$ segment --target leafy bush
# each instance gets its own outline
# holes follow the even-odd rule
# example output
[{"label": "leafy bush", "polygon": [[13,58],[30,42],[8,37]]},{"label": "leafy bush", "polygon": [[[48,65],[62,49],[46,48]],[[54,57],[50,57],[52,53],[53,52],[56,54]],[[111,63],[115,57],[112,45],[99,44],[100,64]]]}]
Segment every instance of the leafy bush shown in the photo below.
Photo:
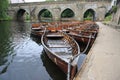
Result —
[{"label": "leafy bush", "polygon": [[116,13],[117,10],[117,6],[113,6],[112,8],[112,12]]},{"label": "leafy bush", "polygon": [[0,20],[8,20],[9,18],[7,14],[8,7],[9,5],[9,1],[7,0],[0,0]]},{"label": "leafy bush", "polygon": [[26,16],[26,20],[30,20],[30,15],[28,13]]},{"label": "leafy bush", "polygon": [[105,17],[104,21],[111,21],[112,17],[112,15],[108,15],[110,16]]},{"label": "leafy bush", "polygon": [[86,17],[88,18],[84,18],[84,20],[94,20],[90,17]]}]

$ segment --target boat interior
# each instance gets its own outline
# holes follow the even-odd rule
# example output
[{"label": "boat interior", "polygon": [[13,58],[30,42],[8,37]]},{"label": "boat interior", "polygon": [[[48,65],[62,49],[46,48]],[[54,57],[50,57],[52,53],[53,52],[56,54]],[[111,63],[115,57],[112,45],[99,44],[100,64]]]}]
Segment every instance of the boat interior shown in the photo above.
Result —
[{"label": "boat interior", "polygon": [[46,35],[46,42],[45,42],[47,47],[53,52],[55,52],[53,53],[57,55],[66,61],[69,61],[67,60],[65,59],[69,59],[75,54],[77,54],[77,48],[75,48],[75,43],[73,43],[73,42],[69,37],[65,36],[62,35],[64,34],[56,33],[50,33]]}]

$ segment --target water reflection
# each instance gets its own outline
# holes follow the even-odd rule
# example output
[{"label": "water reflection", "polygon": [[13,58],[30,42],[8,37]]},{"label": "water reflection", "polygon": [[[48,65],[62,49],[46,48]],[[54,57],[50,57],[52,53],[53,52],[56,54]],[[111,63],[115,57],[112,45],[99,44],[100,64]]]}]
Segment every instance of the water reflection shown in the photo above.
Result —
[{"label": "water reflection", "polygon": [[56,66],[48,60],[48,57],[47,60],[43,53],[42,55],[43,48],[40,42],[40,39],[32,36],[30,36],[31,30],[31,23],[27,22],[26,23],[22,22],[0,22],[0,80],[64,80],[65,78],[63,74],[57,67],[53,67]]},{"label": "water reflection", "polygon": [[61,68],[57,68],[59,67],[53,63],[48,57],[45,52],[44,50],[41,56],[42,62],[43,60],[43,65],[46,69],[48,73],[49,73],[53,80],[66,80],[66,75],[59,69]]},{"label": "water reflection", "polygon": [[11,22],[7,22],[3,23],[5,22],[0,22],[0,66],[3,66],[1,67],[0,68],[0,74],[4,73],[5,71],[6,73],[7,68],[11,61],[10,59],[8,62],[8,58],[10,58],[5,56],[10,56],[13,51],[12,41],[11,36],[12,34],[10,30],[10,25],[9,27],[10,23]]},{"label": "water reflection", "polygon": [[41,45],[41,41],[40,37],[36,36],[35,36],[31,34],[30,37],[30,38],[38,44]]}]

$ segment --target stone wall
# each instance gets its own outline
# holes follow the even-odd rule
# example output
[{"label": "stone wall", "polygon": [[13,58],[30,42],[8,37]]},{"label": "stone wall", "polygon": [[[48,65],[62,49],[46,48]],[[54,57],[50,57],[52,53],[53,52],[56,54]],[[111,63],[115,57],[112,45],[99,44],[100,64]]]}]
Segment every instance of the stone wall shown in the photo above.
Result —
[{"label": "stone wall", "polygon": [[60,20],[61,18],[61,14],[64,10],[68,8],[72,10],[75,14],[76,15],[72,18],[70,19],[79,20],[83,20],[84,13],[89,9],[92,9],[95,13],[95,19],[98,20],[103,20],[105,15],[107,11],[107,7],[111,4],[107,3],[99,2],[88,2],[72,1],[64,1],[62,2],[45,2],[31,3],[27,3],[15,4],[11,4],[11,8],[10,6],[8,14],[13,17],[14,21],[16,18],[17,14],[20,9],[22,9],[26,11],[26,12],[30,14],[31,21],[32,20],[38,20],[38,16],[40,11],[44,9],[46,9],[50,11],[54,20]]},{"label": "stone wall", "polygon": [[115,24],[120,25],[120,1],[117,6],[117,12],[112,14],[114,15],[112,17],[114,18],[112,20]]}]

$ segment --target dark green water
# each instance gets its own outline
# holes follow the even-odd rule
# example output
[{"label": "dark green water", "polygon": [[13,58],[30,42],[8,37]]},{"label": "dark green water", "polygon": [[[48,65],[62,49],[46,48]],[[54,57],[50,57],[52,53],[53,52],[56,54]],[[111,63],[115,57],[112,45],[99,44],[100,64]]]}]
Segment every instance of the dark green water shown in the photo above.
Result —
[{"label": "dark green water", "polygon": [[56,65],[50,61],[44,52],[39,38],[36,38],[30,35],[31,31],[31,23],[29,22],[23,23],[25,22],[9,22],[3,21],[5,22],[0,22],[0,80],[65,80],[66,76],[62,73]]}]

